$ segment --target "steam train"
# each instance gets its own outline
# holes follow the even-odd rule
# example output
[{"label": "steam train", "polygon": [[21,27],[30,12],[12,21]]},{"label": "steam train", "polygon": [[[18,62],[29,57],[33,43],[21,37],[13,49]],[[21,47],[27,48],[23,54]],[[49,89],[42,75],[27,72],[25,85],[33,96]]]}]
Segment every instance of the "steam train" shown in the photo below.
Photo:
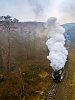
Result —
[{"label": "steam train", "polygon": [[61,82],[61,81],[63,78],[64,73],[64,69],[63,68],[59,70],[55,70],[53,74],[52,75],[52,80],[55,82]]}]

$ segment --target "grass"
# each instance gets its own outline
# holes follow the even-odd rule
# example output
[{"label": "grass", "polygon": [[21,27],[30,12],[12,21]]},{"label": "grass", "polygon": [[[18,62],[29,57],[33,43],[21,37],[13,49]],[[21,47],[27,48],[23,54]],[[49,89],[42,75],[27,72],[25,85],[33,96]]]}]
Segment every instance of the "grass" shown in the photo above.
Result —
[{"label": "grass", "polygon": [[27,100],[31,100],[32,99],[28,99],[32,97],[33,98],[35,98],[32,100],[41,100],[37,98],[39,98],[43,97],[44,94],[47,90],[50,85],[51,82],[49,74],[48,69],[44,67],[42,68],[41,66],[37,66],[34,64],[33,63],[32,68],[31,66],[28,70],[24,71],[23,71],[22,75],[25,86],[25,95],[24,93],[26,99],[27,97]]}]

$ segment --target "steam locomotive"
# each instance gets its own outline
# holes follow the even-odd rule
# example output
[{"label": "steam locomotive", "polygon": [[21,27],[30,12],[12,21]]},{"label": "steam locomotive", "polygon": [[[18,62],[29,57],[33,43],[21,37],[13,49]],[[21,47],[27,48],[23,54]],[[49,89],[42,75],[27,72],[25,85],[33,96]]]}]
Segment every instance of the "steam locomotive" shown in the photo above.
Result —
[{"label": "steam locomotive", "polygon": [[55,82],[61,82],[61,81],[63,78],[64,73],[64,69],[63,68],[59,70],[55,70],[53,74],[52,75],[52,80]]}]

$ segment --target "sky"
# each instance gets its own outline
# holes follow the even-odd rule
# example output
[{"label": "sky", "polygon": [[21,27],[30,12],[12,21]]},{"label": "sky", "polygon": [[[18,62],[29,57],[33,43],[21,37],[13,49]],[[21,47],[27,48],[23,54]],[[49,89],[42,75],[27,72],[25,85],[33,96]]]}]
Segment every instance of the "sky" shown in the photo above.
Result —
[{"label": "sky", "polygon": [[68,23],[70,23],[75,22],[75,0],[0,0],[0,16],[5,15],[9,15],[13,17],[14,18],[18,18],[19,20],[20,21],[24,21],[22,22],[29,21],[39,21],[44,22],[50,17],[56,17],[61,24]]}]

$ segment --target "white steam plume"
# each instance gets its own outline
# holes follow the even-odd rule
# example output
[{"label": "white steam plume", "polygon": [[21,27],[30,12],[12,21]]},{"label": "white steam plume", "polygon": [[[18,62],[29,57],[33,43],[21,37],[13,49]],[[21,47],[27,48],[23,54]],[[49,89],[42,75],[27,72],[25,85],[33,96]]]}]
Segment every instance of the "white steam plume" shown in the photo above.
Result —
[{"label": "white steam plume", "polygon": [[46,23],[46,30],[48,38],[47,42],[46,40],[46,45],[48,46],[49,52],[49,56],[48,54],[47,59],[51,61],[50,65],[53,69],[55,72],[55,70],[59,70],[63,68],[65,64],[65,63],[67,60],[68,51],[67,50],[65,46],[65,39],[64,35],[65,29],[61,26],[60,26],[58,22],[57,24],[57,19],[52,17],[51,19],[50,17]]}]

